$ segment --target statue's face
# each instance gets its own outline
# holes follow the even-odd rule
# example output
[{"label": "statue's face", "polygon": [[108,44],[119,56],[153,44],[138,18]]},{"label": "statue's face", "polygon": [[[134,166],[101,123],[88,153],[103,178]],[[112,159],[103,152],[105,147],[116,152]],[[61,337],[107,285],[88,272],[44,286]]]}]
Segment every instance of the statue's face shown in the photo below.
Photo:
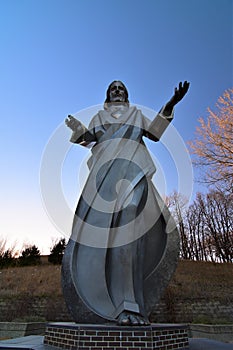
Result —
[{"label": "statue's face", "polygon": [[110,101],[111,102],[125,102],[126,100],[125,88],[124,87],[121,83],[121,82],[116,81],[111,85],[109,93]]}]

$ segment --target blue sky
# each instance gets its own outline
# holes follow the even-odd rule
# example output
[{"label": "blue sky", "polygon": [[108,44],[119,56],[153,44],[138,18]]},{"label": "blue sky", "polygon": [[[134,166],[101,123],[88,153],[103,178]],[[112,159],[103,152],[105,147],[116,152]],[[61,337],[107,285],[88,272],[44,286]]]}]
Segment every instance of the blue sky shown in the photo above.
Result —
[{"label": "blue sky", "polygon": [[[191,82],[190,91],[182,102],[176,107],[173,125],[185,143],[192,138],[200,116],[206,116],[207,106],[214,108],[217,98],[232,85],[232,0],[120,0],[116,1],[92,0],[1,0],[0,5],[0,43],[1,47],[0,66],[1,73],[0,86],[1,102],[0,106],[1,124],[1,217],[0,237],[7,237],[9,242],[17,241],[19,247],[24,242],[37,244],[43,252],[47,252],[52,240],[63,235],[48,218],[42,203],[39,180],[42,155],[53,133],[63,122],[67,114],[74,114],[81,110],[103,103],[107,86],[114,79],[121,79],[128,86],[130,101],[156,111],[171,97],[174,88],[180,81],[187,80]],[[64,162],[63,188],[69,204],[73,209],[77,200],[78,191],[76,181],[79,166],[88,152],[77,147],[71,149]],[[177,187],[173,174],[165,163],[167,191],[171,191]],[[152,153],[162,152],[161,147],[152,145]],[[194,184],[194,191],[203,189]],[[59,148],[54,154],[54,159],[59,154]],[[68,129],[64,136],[69,138]]]}]

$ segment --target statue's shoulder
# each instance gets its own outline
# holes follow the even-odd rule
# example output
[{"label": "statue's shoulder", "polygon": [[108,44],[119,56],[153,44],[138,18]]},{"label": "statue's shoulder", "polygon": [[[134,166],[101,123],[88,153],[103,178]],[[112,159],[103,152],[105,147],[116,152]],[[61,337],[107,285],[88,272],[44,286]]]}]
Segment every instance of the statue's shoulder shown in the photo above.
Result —
[{"label": "statue's shoulder", "polygon": [[109,114],[109,113],[106,109],[102,109],[98,111],[96,115],[96,116],[100,117],[104,115]]},{"label": "statue's shoulder", "polygon": [[140,106],[135,105],[131,105],[129,108],[129,110],[130,110],[136,113],[141,114],[142,114],[142,109],[141,111]]},{"label": "statue's shoulder", "polygon": [[131,111],[135,111],[136,112],[140,110],[134,105],[130,105],[132,106],[129,106],[129,110]]}]

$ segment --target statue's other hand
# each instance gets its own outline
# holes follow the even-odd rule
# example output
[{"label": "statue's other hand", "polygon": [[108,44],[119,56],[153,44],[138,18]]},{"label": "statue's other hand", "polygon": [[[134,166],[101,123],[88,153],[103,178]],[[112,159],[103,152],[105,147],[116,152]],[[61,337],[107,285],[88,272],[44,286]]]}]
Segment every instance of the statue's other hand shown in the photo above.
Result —
[{"label": "statue's other hand", "polygon": [[176,87],[174,91],[174,95],[173,95],[172,99],[174,103],[175,104],[179,102],[179,101],[183,99],[183,98],[187,92],[189,88],[190,83],[186,81],[183,82],[185,83],[180,82],[178,88]]},{"label": "statue's other hand", "polygon": [[170,116],[175,105],[180,101],[181,101],[187,92],[189,88],[190,83],[186,81],[183,82],[185,83],[180,82],[178,88],[176,87],[174,90],[174,94],[171,99],[167,102],[163,110],[163,114],[166,116]]},{"label": "statue's other hand", "polygon": [[74,131],[78,131],[76,130],[78,129],[81,127],[81,123],[75,118],[71,115],[68,115],[66,119],[65,118],[65,123],[68,127]]}]

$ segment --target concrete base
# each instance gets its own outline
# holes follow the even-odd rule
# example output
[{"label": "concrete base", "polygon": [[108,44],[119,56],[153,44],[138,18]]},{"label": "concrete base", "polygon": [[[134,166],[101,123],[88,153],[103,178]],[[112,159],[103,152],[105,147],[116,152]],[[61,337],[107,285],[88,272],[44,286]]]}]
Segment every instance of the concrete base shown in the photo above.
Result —
[{"label": "concrete base", "polygon": [[46,326],[46,324],[42,322],[0,322],[0,339],[21,337],[31,335],[44,335]]},{"label": "concrete base", "polygon": [[91,350],[95,349],[98,350],[106,349],[117,350],[121,349],[128,350],[143,350],[145,349],[149,350],[159,349],[157,350],[180,349],[184,350],[189,348],[188,337],[188,326],[179,324],[152,324],[148,326],[138,327],[129,327],[117,326],[113,324],[102,324],[102,325],[66,323],[51,323],[47,325],[44,341],[44,344],[68,350],[74,349]]},{"label": "concrete base", "polygon": [[194,324],[190,324],[190,332],[191,332],[190,336],[194,338],[207,338],[219,341],[226,342],[233,342],[233,324],[225,325],[214,325]]}]

